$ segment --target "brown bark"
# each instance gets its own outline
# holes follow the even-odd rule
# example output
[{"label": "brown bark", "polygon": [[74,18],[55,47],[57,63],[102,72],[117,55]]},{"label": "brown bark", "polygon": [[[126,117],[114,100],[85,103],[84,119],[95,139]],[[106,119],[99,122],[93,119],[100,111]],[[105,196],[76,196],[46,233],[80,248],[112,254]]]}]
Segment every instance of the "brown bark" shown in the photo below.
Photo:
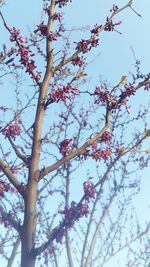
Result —
[{"label": "brown bark", "polygon": [[47,56],[48,60],[45,75],[43,81],[39,88],[39,94],[34,124],[33,133],[33,139],[31,157],[29,168],[28,182],[26,192],[25,203],[24,222],[22,227],[21,238],[21,267],[34,267],[35,265],[36,258],[33,254],[32,251],[35,245],[36,223],[36,213],[37,191],[38,182],[36,176],[38,172],[38,168],[40,156],[41,148],[41,135],[42,131],[43,121],[45,110],[44,105],[47,92],[49,86],[50,80],[53,74],[52,70],[53,60],[52,46],[48,39],[49,33],[52,29],[53,25],[53,17],[55,5],[55,0],[52,0],[51,2],[47,27],[47,40],[46,44]]},{"label": "brown bark", "polygon": [[27,192],[27,197],[25,201],[25,212],[24,223],[22,227],[21,236],[21,267],[34,267],[35,265],[35,258],[31,257],[31,252],[34,246],[35,242],[36,221],[36,210],[37,190],[37,184],[36,180],[32,180],[32,183],[29,184]]}]

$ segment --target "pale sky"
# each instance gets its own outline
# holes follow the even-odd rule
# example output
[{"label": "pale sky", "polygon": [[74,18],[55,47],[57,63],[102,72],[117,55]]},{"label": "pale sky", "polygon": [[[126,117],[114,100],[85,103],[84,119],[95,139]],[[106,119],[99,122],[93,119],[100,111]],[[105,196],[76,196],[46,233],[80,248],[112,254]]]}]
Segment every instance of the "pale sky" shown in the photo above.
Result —
[{"label": "pale sky", "polygon": [[[115,18],[116,22],[121,20],[122,24],[116,28],[123,34],[121,35],[115,32],[111,33],[106,32],[101,34],[100,41],[101,45],[96,51],[94,57],[98,55],[96,60],[88,66],[87,73],[92,77],[92,81],[97,80],[98,75],[102,74],[104,78],[109,80],[110,83],[117,83],[122,75],[127,75],[133,68],[134,59],[130,47],[132,46],[136,54],[137,58],[142,60],[142,70],[147,73],[150,71],[150,14],[150,0],[133,0],[133,6],[136,11],[141,14],[141,18],[139,17],[130,9],[124,11]],[[66,8],[66,29],[75,26],[78,28],[89,25],[91,26],[97,23],[103,24],[110,9],[114,3],[119,6],[125,4],[127,1],[116,0],[115,2],[111,0],[73,0],[71,5]],[[11,27],[15,26],[18,28],[23,28],[25,32],[25,26],[32,25],[32,24],[36,26],[39,22],[40,18],[40,8],[42,1],[32,1],[28,0],[24,1],[16,0],[12,1],[6,0],[6,4],[3,9],[3,13]],[[149,173],[149,169],[145,169],[142,174],[142,180],[141,193],[136,197],[135,206],[139,217],[142,218],[143,216],[149,220],[149,211],[148,206],[150,205],[149,196],[150,180]],[[0,22],[0,35],[3,36],[0,41],[0,45],[2,45],[7,35]],[[117,260],[114,259],[114,262],[106,264],[106,267],[115,267],[120,265]],[[78,38],[78,33],[75,37]]]}]

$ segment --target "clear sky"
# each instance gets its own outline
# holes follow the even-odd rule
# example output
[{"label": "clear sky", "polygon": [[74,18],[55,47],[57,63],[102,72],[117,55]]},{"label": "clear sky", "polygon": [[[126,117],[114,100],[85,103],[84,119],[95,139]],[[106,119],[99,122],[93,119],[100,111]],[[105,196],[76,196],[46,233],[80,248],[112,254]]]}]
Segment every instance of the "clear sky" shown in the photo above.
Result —
[{"label": "clear sky", "polygon": [[[130,9],[124,11],[115,18],[116,22],[121,20],[122,24],[117,29],[122,33],[121,35],[116,32],[110,33],[102,33],[100,40],[101,45],[92,56],[89,60],[90,63],[88,67],[87,71],[94,84],[100,74],[111,83],[117,84],[121,76],[129,73],[133,68],[134,59],[131,50],[131,46],[132,46],[138,59],[142,60],[142,70],[147,73],[150,72],[150,0],[133,0],[133,6],[136,11],[141,14],[141,18],[139,17]],[[119,6],[125,4],[128,0],[116,0],[115,2],[111,0],[73,0],[71,5],[66,8],[66,20],[65,18],[66,29],[69,29],[75,26],[76,29],[83,27],[95,25],[96,23],[103,24],[110,9],[114,3]],[[16,0],[11,1],[7,0],[3,8],[3,12],[10,26],[15,26],[24,30],[24,32],[28,31],[26,27],[33,24],[35,26],[39,23],[40,17],[40,8],[42,5],[42,1],[32,1],[28,0],[24,1]],[[148,206],[150,205],[149,194],[150,183],[149,170],[147,169],[142,172],[142,179],[141,192],[136,198],[135,205],[139,218],[143,217],[149,219],[149,210]],[[2,37],[0,41],[0,45],[3,45],[3,40],[8,37],[5,31],[1,25],[0,34]],[[106,266],[108,267],[113,267],[120,266],[118,262],[114,262]],[[79,40],[77,31],[76,36],[77,40]],[[94,59],[93,64],[91,61]],[[88,36],[86,32],[84,34]],[[150,150],[150,144],[148,148]]]}]

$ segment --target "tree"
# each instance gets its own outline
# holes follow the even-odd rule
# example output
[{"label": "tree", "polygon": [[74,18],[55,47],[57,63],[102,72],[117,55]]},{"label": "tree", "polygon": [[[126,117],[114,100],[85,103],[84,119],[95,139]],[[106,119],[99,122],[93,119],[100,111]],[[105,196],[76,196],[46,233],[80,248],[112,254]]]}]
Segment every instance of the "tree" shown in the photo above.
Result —
[{"label": "tree", "polygon": [[[19,29],[10,26],[1,10],[0,15],[3,26],[9,35],[9,43],[2,46],[0,59],[1,67],[1,82],[5,83],[10,78],[15,88],[11,107],[9,102],[1,106],[1,124],[0,195],[1,227],[5,227],[5,232],[1,234],[1,252],[9,267],[17,264],[15,258],[18,259],[18,253],[21,254],[21,267],[48,266],[62,266],[62,258],[66,255],[65,266],[79,266],[83,267],[94,266],[104,266],[113,257],[122,250],[126,251],[128,257],[127,266],[140,266],[149,256],[148,239],[150,224],[147,223],[144,227],[140,225],[131,207],[131,199],[139,191],[140,181],[136,171],[147,166],[149,161],[149,150],[144,148],[150,133],[147,122],[149,106],[143,108],[139,106],[135,116],[129,115],[129,101],[136,101],[136,96],[148,93],[150,86],[150,74],[141,74],[139,60],[135,62],[135,72],[131,77],[121,76],[117,85],[109,85],[109,81],[100,80],[98,85],[88,90],[87,86],[86,59],[93,50],[99,46],[99,37],[104,31],[109,32],[117,31],[120,22],[114,22],[115,17],[123,11],[130,8],[136,15],[140,16],[132,7],[133,1],[128,1],[122,8],[114,4],[109,15],[103,25],[96,24],[93,28],[88,30],[89,37],[75,42],[68,35],[64,28],[62,10],[73,1],[66,0],[43,0],[42,21],[34,29],[30,29],[28,36],[24,37]],[[126,210],[130,208],[130,213]]]}]

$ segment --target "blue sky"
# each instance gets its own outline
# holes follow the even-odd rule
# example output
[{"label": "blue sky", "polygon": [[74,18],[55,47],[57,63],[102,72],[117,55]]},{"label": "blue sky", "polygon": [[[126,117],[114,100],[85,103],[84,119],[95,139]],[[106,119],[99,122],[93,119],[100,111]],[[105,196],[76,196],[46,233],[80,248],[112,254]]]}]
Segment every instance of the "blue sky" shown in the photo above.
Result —
[{"label": "blue sky", "polygon": [[[144,72],[150,72],[150,18],[149,14],[150,8],[150,1],[146,0],[133,0],[133,6],[136,11],[141,14],[142,18],[140,18],[130,9],[124,11],[115,18],[115,21],[122,21],[122,24],[117,29],[123,33],[121,35],[115,32],[111,33],[106,32],[101,34],[100,41],[101,45],[92,56],[89,61],[94,60],[94,62],[89,64],[87,71],[93,82],[93,84],[97,81],[100,74],[111,83],[117,84],[122,75],[127,74],[133,69],[134,58],[130,47],[132,46],[138,59],[142,59],[142,68]],[[109,0],[105,1],[99,0],[73,0],[73,3],[63,10],[66,12],[66,20],[65,18],[66,29],[76,26],[77,29],[88,25],[92,26],[98,23],[103,24],[114,1]],[[41,18],[40,13],[40,8],[42,4],[42,1],[30,1],[28,0],[24,1],[16,0],[12,1],[6,0],[6,4],[3,9],[3,12],[10,26],[15,26],[23,29],[24,32],[29,31],[24,28],[32,24],[36,26],[39,22]],[[149,212],[148,205],[150,205],[149,196],[150,181],[148,168],[142,174],[143,179],[142,180],[141,192],[136,198],[135,204],[138,216],[143,218],[143,213],[145,218],[149,219]],[[2,45],[4,39],[8,37],[6,33],[1,27],[0,31],[3,37],[0,41],[0,45]],[[117,1],[114,2],[119,6],[124,4],[128,1]],[[113,266],[108,264],[107,267],[112,266],[110,267],[119,266],[115,261]],[[78,38],[78,32],[77,30],[76,38]],[[146,101],[147,99],[142,98]]]}]

